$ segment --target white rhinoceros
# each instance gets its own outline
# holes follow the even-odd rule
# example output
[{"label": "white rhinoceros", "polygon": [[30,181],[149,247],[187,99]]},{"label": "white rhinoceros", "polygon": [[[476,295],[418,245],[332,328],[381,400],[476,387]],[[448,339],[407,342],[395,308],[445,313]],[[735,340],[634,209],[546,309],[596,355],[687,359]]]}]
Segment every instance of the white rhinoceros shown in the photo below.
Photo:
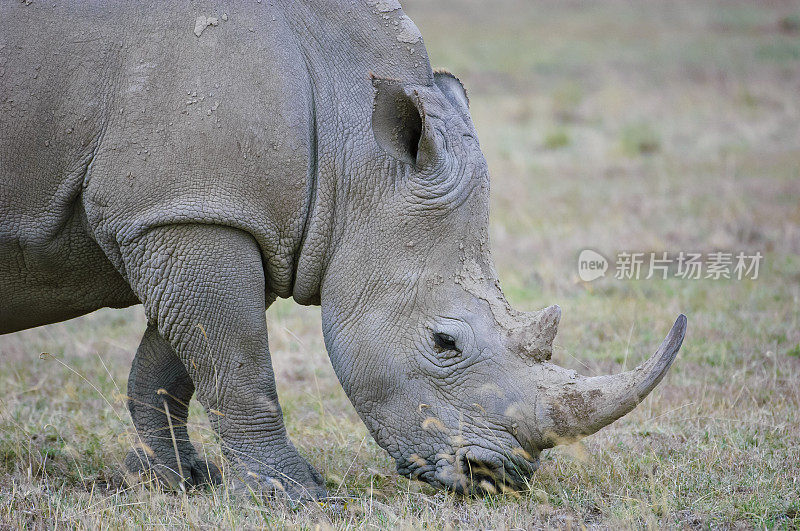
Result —
[{"label": "white rhinoceros", "polygon": [[[129,381],[130,413],[146,451],[132,451],[125,462],[132,470],[153,470],[167,481],[196,484],[219,479],[216,468],[200,460],[186,433],[187,403],[194,394],[205,407],[240,480],[253,486],[284,489],[291,497],[324,497],[324,481],[287,439],[270,361],[265,310],[276,297],[293,297],[299,304],[321,304],[325,343],[340,383],[376,441],[395,458],[400,473],[461,492],[520,486],[535,469],[541,449],[594,432],[630,411],[661,379],[681,346],[686,320],[681,315],[655,355],[638,369],[614,376],[586,378],[548,362],[561,311],[556,305],[530,315],[511,309],[499,287],[488,244],[489,175],[470,116],[466,93],[454,75],[432,71],[419,31],[394,0],[260,0],[228,2],[6,0],[0,10],[0,334],[60,321],[102,308],[143,304],[149,324],[134,360]],[[174,442],[164,410],[166,405],[173,420]]]}]

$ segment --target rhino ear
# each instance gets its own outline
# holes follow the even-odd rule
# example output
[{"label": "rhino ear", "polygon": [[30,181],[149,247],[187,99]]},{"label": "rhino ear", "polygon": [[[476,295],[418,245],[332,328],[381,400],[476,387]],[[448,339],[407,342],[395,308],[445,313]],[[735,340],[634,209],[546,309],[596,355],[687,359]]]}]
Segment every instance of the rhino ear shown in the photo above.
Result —
[{"label": "rhino ear", "polygon": [[469,109],[469,99],[466,90],[460,80],[454,74],[442,69],[437,69],[434,73],[434,82],[440,89],[448,100],[455,106],[467,110]]},{"label": "rhino ear", "polygon": [[372,83],[376,90],[372,118],[372,127],[375,139],[379,146],[390,155],[399,160],[419,167],[434,148],[426,122],[425,112],[422,101],[418,92],[405,86],[399,81],[372,76]]}]

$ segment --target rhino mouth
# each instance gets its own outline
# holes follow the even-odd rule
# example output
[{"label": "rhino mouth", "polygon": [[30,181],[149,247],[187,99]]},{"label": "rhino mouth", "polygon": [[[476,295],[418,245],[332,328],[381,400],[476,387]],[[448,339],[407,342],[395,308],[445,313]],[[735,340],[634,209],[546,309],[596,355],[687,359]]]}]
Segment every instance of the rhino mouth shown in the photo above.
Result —
[{"label": "rhino mouth", "polygon": [[529,486],[528,480],[539,466],[539,458],[530,456],[521,451],[508,454],[480,447],[463,447],[450,454],[443,456],[434,464],[420,467],[414,471],[400,470],[401,474],[424,481],[436,487],[450,490],[458,494],[482,496],[490,494],[500,494],[527,490]]}]

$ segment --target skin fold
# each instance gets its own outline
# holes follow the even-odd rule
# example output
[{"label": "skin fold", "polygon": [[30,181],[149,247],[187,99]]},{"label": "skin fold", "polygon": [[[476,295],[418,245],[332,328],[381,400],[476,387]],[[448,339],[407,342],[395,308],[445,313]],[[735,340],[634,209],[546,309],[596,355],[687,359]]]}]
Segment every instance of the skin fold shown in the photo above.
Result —
[{"label": "skin fold", "polygon": [[148,322],[129,377],[129,409],[141,443],[125,459],[131,471],[157,474],[166,484],[183,487],[221,480],[218,468],[199,459],[184,427],[192,395],[204,405],[234,472],[234,483],[299,498],[325,497],[323,478],[298,453],[285,432],[269,352],[265,311],[277,297],[292,297],[300,304],[320,304],[326,346],[340,383],[376,441],[395,459],[400,473],[464,493],[520,488],[536,468],[540,450],[587,435],[627,413],[660,381],[680,348],[687,320],[681,315],[653,358],[635,370],[615,376],[586,378],[549,363],[561,311],[556,305],[531,314],[513,310],[503,296],[492,262],[488,237],[489,174],[470,116],[466,91],[454,75],[432,71],[420,33],[395,0],[287,2],[58,2],[3,2],[0,11],[5,23],[0,38],[0,334],[60,321],[102,308],[143,304]]}]

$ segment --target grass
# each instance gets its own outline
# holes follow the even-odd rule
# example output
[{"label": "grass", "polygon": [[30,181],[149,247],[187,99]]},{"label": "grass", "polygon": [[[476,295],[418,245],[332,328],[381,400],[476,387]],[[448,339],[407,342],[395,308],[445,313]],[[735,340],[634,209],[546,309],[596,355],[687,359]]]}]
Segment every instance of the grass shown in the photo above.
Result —
[{"label": "grass", "polygon": [[623,153],[628,156],[634,156],[646,154],[651,154],[659,150],[660,146],[660,139],[654,129],[647,123],[628,124],[621,130],[621,148]]},{"label": "grass", "polygon": [[569,132],[562,128],[557,128],[546,132],[543,143],[545,148],[552,150],[559,149],[568,146],[570,142]]},{"label": "grass", "polygon": [[[687,340],[667,378],[634,412],[581,443],[546,451],[529,493],[464,500],[397,476],[391,459],[371,440],[337,382],[322,345],[318,310],[279,300],[268,312],[271,344],[288,430],[303,454],[325,475],[330,491],[348,500],[343,508],[308,506],[291,509],[259,500],[230,497],[224,489],[175,495],[141,487],[124,487],[120,471],[133,431],[122,398],[131,358],[145,326],[141,309],[105,310],[72,321],[0,337],[0,523],[16,527],[301,527],[522,528],[545,527],[799,527],[800,517],[800,112],[795,91],[800,81],[796,3],[590,3],[455,0],[403,2],[425,36],[433,62],[457,73],[470,91],[472,112],[492,174],[492,234],[495,260],[509,298],[522,310],[560,303],[564,314],[553,359],[585,374],[609,373],[633,367],[653,351],[679,311],[690,316]],[[611,257],[618,251],[761,251],[765,256],[758,280],[615,280],[612,275],[588,284],[578,280],[576,263],[579,250],[589,247]],[[214,460],[219,452],[200,407],[192,404],[191,434]],[[562,131],[568,142],[543,140]],[[641,149],[656,140],[657,149]]]}]

